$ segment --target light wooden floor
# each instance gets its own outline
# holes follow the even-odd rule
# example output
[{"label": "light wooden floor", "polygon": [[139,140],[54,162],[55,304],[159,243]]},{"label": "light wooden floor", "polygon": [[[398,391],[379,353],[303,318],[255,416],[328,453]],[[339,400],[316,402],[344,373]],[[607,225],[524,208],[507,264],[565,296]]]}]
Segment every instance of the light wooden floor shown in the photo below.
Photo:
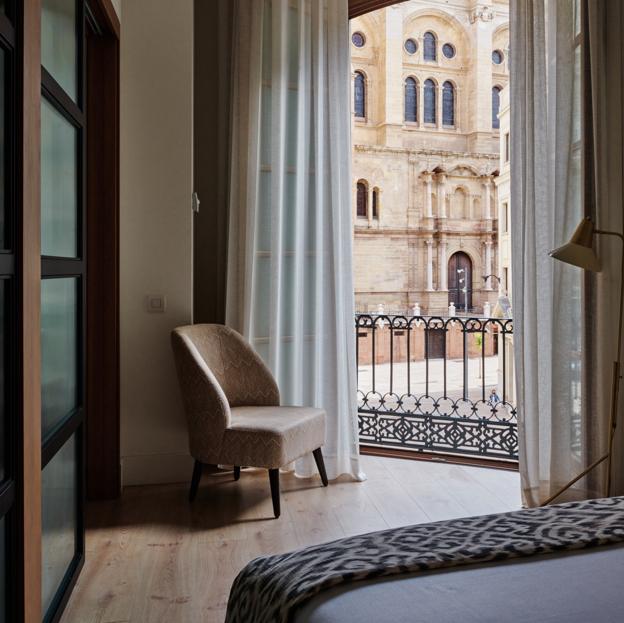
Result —
[{"label": "light wooden floor", "polygon": [[187,485],[128,487],[119,502],[94,504],[89,507],[86,563],[61,623],[223,623],[229,589],[236,574],[252,558],[269,553],[277,553],[342,537],[396,526],[518,509],[521,505],[518,473],[437,463],[365,456],[361,458],[368,479],[365,483],[341,482],[322,489],[319,479],[301,480],[291,475],[282,475],[282,516],[274,521],[266,471],[244,469],[239,482],[233,482],[231,473],[205,476],[194,505],[187,503]]}]

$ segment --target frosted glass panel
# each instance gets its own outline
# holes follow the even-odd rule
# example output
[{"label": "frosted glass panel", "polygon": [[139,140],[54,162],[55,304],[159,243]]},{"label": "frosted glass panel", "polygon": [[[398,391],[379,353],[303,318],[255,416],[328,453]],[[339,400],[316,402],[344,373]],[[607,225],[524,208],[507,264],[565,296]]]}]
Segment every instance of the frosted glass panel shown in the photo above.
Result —
[{"label": "frosted glass panel", "polygon": [[78,315],[78,282],[76,278],[49,278],[42,280],[41,293],[41,333],[42,415],[42,434],[44,439],[77,407],[77,337]]},{"label": "frosted glass panel", "polygon": [[42,7],[41,30],[41,52],[42,64],[45,68],[72,99],[76,101],[77,87],[77,51],[76,20],[76,0],[43,0]]},{"label": "frosted glass panel", "polygon": [[41,251],[43,256],[76,257],[78,252],[77,245],[78,221],[77,214],[77,130],[44,99],[42,99],[41,124]]},{"label": "frosted glass panel", "polygon": [[42,597],[43,613],[47,612],[76,553],[77,499],[76,450],[75,437],[72,436],[42,471]]},{"label": "frosted glass panel", "polygon": [[7,581],[6,570],[6,542],[5,521],[3,517],[0,521],[0,623],[6,623],[6,611],[7,607],[6,600],[6,585]]}]

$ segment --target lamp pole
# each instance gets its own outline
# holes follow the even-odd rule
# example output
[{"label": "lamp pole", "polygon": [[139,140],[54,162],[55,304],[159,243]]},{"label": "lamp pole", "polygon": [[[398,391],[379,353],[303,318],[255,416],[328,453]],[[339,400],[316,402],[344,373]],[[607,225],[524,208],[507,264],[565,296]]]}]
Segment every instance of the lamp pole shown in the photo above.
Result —
[{"label": "lamp pole", "polygon": [[487,280],[491,278],[495,278],[497,280],[499,289],[500,291],[501,282],[501,278],[498,276],[494,274],[490,274],[482,277],[482,278],[487,285]]},{"label": "lamp pole", "polygon": [[[468,314],[467,286],[465,277],[458,277],[458,285],[464,284],[464,288],[457,288],[464,293],[464,301],[465,313]],[[457,269],[457,275],[461,275],[465,273],[465,269]]]}]

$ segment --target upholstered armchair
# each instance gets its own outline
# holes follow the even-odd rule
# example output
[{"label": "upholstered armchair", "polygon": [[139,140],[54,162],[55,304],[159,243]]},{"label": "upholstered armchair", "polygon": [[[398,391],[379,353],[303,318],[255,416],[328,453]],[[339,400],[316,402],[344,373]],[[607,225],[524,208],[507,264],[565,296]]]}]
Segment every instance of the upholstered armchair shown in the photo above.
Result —
[{"label": "upholstered armchair", "polygon": [[268,468],[275,518],[280,516],[279,468],[308,453],[313,453],[323,485],[327,487],[327,478],[321,449],[325,436],[325,412],[320,409],[296,406],[280,406],[280,394],[275,380],[266,365],[239,333],[225,326],[213,324],[198,324],[176,328],[172,333],[172,344],[188,425],[190,452],[195,460],[189,496],[191,502],[195,499],[204,465],[234,465],[234,479],[239,480],[241,466]]}]

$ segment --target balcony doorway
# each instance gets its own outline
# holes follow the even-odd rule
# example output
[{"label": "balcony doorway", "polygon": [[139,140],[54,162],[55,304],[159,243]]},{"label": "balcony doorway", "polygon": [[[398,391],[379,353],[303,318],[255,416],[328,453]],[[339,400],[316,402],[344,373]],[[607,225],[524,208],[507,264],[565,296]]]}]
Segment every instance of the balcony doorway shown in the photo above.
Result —
[{"label": "balcony doorway", "polygon": [[[508,303],[502,311],[511,281],[509,218],[509,69],[510,49],[508,5],[504,4],[495,13],[466,1],[451,6],[438,0],[407,0],[393,4],[383,1],[364,3],[374,12],[360,12],[351,22],[352,168],[352,202],[360,441],[364,447],[447,461],[484,462],[515,469],[519,452],[513,378],[513,321]],[[482,55],[473,42],[488,36],[492,54]]]},{"label": "balcony doorway", "polygon": [[463,310],[467,312],[472,309],[472,275],[473,277],[472,263],[468,255],[463,252],[457,252],[452,255],[448,264],[448,300],[449,306],[454,305],[457,310]]}]

